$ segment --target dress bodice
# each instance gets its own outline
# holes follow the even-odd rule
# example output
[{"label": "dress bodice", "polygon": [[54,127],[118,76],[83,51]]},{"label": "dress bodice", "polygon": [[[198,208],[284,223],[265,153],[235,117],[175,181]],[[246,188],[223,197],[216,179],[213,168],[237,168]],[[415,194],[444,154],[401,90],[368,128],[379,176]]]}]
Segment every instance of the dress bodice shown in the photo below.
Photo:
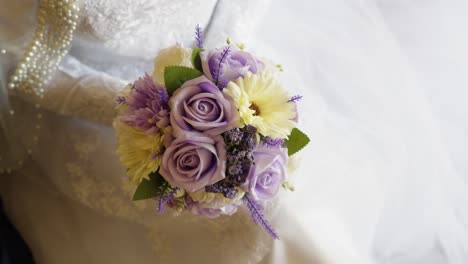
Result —
[{"label": "dress bodice", "polygon": [[[117,78],[132,79],[136,77],[135,68],[139,71],[149,71],[151,66],[150,62],[161,48],[178,43],[188,46],[194,43],[193,33],[195,25],[200,24],[205,30],[205,40],[210,44],[219,44],[229,36],[236,41],[246,41],[253,30],[255,24],[262,15],[269,0],[249,1],[204,0],[190,1],[150,0],[125,0],[121,1],[103,0],[80,0],[77,5],[80,9],[76,29],[73,35],[73,42],[69,54],[76,58],[87,66],[110,74]],[[0,0],[0,41],[20,57],[33,36],[36,23],[36,12],[40,1],[30,0],[14,1]]]},{"label": "dress bodice", "polygon": [[192,40],[191,35],[196,24],[207,25],[214,11],[217,0],[180,1],[164,0],[126,0],[122,1],[104,0],[82,0],[81,5],[80,17],[76,34],[76,46],[89,47],[110,50],[122,55],[144,58],[154,57],[159,49],[179,42],[183,44],[191,44]]}]

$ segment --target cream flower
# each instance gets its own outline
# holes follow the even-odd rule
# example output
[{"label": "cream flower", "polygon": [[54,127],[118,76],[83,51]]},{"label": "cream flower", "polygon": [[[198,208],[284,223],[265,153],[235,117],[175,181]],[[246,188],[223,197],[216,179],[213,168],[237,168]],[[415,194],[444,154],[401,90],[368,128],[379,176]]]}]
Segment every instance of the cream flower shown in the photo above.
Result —
[{"label": "cream flower", "polygon": [[215,199],[219,202],[221,202],[225,204],[232,204],[238,202],[244,196],[245,192],[239,189],[237,189],[237,193],[235,197],[231,199],[224,197],[224,195],[220,193],[215,193],[207,192],[203,189],[198,191],[190,193],[189,194],[193,201],[208,203],[212,203]]},{"label": "cream flower", "polygon": [[165,67],[170,66],[180,66],[193,67],[191,60],[192,52],[192,48],[185,48],[180,45],[177,45],[161,50],[155,60],[154,67],[153,77],[154,77],[157,83],[164,86],[164,71]]},{"label": "cream flower", "polygon": [[286,90],[278,84],[271,71],[263,71],[256,74],[248,72],[244,78],[239,78],[234,82],[230,82],[224,92],[232,98],[239,112],[241,119],[241,124],[251,125],[257,128],[258,132],[263,135],[273,138],[287,138],[296,125],[293,120],[296,114],[294,111],[294,103],[288,103],[289,96]]},{"label": "cream flower", "polygon": [[159,133],[150,135],[147,134],[143,131],[125,124],[118,120],[115,120],[113,124],[114,128],[115,128],[118,141],[118,145],[117,154],[120,156],[120,160],[124,166],[128,169],[127,174],[131,182],[138,185],[144,178],[149,179],[149,174],[157,170],[161,162],[162,155],[157,155],[161,150],[163,146],[163,142],[164,138]]}]

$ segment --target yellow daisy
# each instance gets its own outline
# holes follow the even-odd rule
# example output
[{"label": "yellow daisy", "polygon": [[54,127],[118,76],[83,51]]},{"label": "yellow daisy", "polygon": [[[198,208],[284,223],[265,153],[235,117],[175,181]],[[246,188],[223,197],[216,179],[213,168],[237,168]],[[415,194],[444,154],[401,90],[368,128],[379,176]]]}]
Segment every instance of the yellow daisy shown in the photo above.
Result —
[{"label": "yellow daisy", "polygon": [[149,179],[148,175],[152,172],[154,172],[158,169],[161,162],[162,155],[159,155],[163,147],[163,136],[159,133],[149,135],[143,131],[125,124],[118,120],[115,120],[113,124],[114,128],[115,128],[118,141],[118,146],[117,153],[120,157],[120,160],[124,166],[128,169],[127,174],[131,182],[138,185],[144,178]]},{"label": "yellow daisy", "polygon": [[249,72],[242,78],[237,79],[235,82],[229,82],[227,87],[223,91],[232,98],[241,118],[241,125],[251,125],[257,128],[258,132],[263,135],[273,138],[287,138],[296,124],[292,119],[295,117],[294,107],[294,103],[288,103],[289,96],[286,90],[280,86],[271,72],[266,71],[255,74]]}]

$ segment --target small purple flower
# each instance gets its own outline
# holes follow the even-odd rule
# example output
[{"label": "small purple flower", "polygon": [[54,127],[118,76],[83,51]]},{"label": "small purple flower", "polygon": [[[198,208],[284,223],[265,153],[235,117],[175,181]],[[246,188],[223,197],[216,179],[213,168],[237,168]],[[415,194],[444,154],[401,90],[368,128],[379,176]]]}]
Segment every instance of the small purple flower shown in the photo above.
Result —
[{"label": "small purple flower", "polygon": [[265,217],[263,213],[263,206],[247,193],[247,194],[244,195],[243,200],[245,205],[251,216],[251,217],[255,224],[259,224],[264,228],[267,233],[275,239],[279,239],[279,236],[270,224]]},{"label": "small purple flower", "polygon": [[301,100],[302,98],[302,96],[300,95],[297,95],[293,96],[287,101],[288,103],[291,102],[297,102]]},{"label": "small purple flower", "polygon": [[195,30],[195,38],[197,43],[197,47],[199,48],[203,48],[203,31],[199,24],[197,24]]},{"label": "small purple flower", "polygon": [[123,96],[119,96],[116,98],[116,102],[119,104],[126,104],[126,98]]},{"label": "small purple flower", "polygon": [[168,193],[162,197],[158,198],[158,204],[157,211],[160,215],[161,214],[164,212],[164,208],[165,204],[168,204],[172,202],[174,198],[175,193],[178,191],[178,188],[174,188]]},{"label": "small purple flower", "polygon": [[158,106],[163,108],[168,106],[167,105],[169,97],[165,88],[156,84],[152,78],[149,74],[145,74],[145,76],[141,78],[134,82],[132,92],[127,101],[130,108],[139,109],[151,106],[153,102]]},{"label": "small purple flower", "polygon": [[193,201],[189,196],[186,200],[187,206],[191,213],[198,216],[204,216],[208,218],[216,218],[222,214],[226,215],[230,215],[234,214],[237,210],[238,206],[240,202],[232,204],[227,204],[222,200],[216,198],[209,202],[199,202]]},{"label": "small purple flower", "polygon": [[225,197],[231,199],[235,197],[237,193],[237,191],[234,186],[230,183],[225,181],[221,181],[216,183],[215,184],[206,186],[205,189],[206,192],[218,193],[222,193]]},{"label": "small purple flower", "polygon": [[227,146],[227,180],[235,186],[239,186],[245,183],[250,170],[250,167],[253,162],[252,150],[255,148],[257,135],[254,127],[248,125],[241,128],[235,128],[228,131],[223,134],[225,142]]},{"label": "small purple flower", "polygon": [[199,216],[204,216],[210,218],[215,218],[221,215],[222,214],[226,215],[230,215],[234,214],[237,210],[238,206],[230,204],[226,204],[224,207],[218,208],[214,208],[209,206],[209,204],[204,203],[194,202],[189,208],[192,214]]},{"label": "small purple flower", "polygon": [[[219,82],[220,87],[225,87],[228,82],[233,81],[240,77],[244,77],[247,72],[256,73],[263,70],[265,68],[265,64],[246,51],[239,50],[234,44],[221,49],[215,49],[208,51],[204,51],[200,52],[200,56],[202,63],[203,72],[207,78],[213,81]],[[225,61],[221,64],[220,66],[220,61]],[[226,56],[223,60],[222,58]]]},{"label": "small purple flower", "polygon": [[202,76],[195,79],[188,81],[180,88],[176,91],[169,101],[171,112],[170,122],[174,130],[174,134],[177,136],[193,130],[203,132],[209,135],[214,136],[218,135],[236,126],[239,121],[239,115],[231,99],[223,93],[210,81],[206,77]]},{"label": "small purple flower", "polygon": [[280,147],[284,147],[285,143],[283,139],[279,138],[275,138],[275,139],[268,137],[264,137],[263,140],[265,144],[269,147],[276,147],[276,148]]},{"label": "small purple flower", "polygon": [[229,174],[233,175],[237,175],[241,173],[242,173],[242,166],[239,164],[234,164],[230,166],[229,165],[228,170]]},{"label": "small purple flower", "polygon": [[226,164],[226,148],[222,136],[208,137],[202,133],[194,132],[185,132],[173,141],[164,153],[161,164],[160,173],[172,186],[182,188],[190,192],[196,191],[208,185],[213,184],[225,178]]},{"label": "small purple flower", "polygon": [[230,130],[225,133],[225,138],[227,139],[229,143],[238,144],[240,143],[244,135],[242,131],[238,128],[233,128],[235,129]]},{"label": "small purple flower", "polygon": [[140,128],[144,130],[149,134],[157,133],[160,129],[169,125],[169,116],[168,97],[167,90],[163,87],[156,84],[150,76],[147,74],[142,78],[140,78],[133,84],[131,93],[126,100],[128,106],[128,110],[122,117],[122,121],[128,125]]},{"label": "small purple flower", "polygon": [[213,79],[213,81],[218,87],[223,88],[227,85],[227,81],[221,76],[222,70],[231,51],[230,46],[226,46],[221,52],[217,59],[217,63],[213,63],[213,67],[209,69]]},{"label": "small purple flower", "polygon": [[273,198],[278,191],[280,186],[286,179],[286,167],[288,159],[287,150],[286,148],[273,148],[264,144],[260,144],[253,150],[253,155],[255,163],[251,166],[247,182],[243,187],[248,192],[257,200],[265,200]]}]

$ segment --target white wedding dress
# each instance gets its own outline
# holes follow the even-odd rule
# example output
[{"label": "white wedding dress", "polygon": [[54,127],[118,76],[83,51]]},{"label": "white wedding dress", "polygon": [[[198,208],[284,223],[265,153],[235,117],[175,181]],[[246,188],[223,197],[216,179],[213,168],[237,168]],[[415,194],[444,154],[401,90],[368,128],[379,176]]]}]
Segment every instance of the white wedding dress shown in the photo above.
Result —
[{"label": "white wedding dress", "polygon": [[[468,78],[466,74],[468,34],[464,29],[468,7],[464,1],[384,1],[359,0],[295,1],[200,0],[196,1],[147,0],[133,1],[83,0],[72,46],[45,89],[41,104],[44,109],[39,120],[35,107],[38,97],[20,93],[7,100],[15,108],[14,125],[4,125],[4,144],[8,144],[12,160],[31,148],[32,156],[8,174],[0,174],[0,191],[8,214],[31,248],[37,263],[274,263],[350,263],[435,264],[468,262],[468,235],[467,142],[463,137],[468,130],[465,120]],[[283,192],[278,200],[268,206],[267,214],[282,239],[274,241],[241,210],[233,216],[207,219],[186,214],[176,217],[170,211],[158,216],[153,201],[131,202],[131,191],[125,188],[125,171],[115,154],[116,144],[110,123],[114,115],[114,96],[130,81],[152,69],[152,60],[160,49],[178,42],[188,46],[193,44],[193,28],[198,23],[206,26],[206,47],[220,46],[229,35],[235,42],[245,42],[250,50],[283,65],[282,83],[294,93],[305,97],[300,103],[300,127],[311,136],[311,144],[301,154],[302,164],[292,179],[296,192]],[[7,51],[1,62],[6,72],[13,68],[33,35],[37,2],[32,0],[13,1],[0,0],[0,48]]]}]

